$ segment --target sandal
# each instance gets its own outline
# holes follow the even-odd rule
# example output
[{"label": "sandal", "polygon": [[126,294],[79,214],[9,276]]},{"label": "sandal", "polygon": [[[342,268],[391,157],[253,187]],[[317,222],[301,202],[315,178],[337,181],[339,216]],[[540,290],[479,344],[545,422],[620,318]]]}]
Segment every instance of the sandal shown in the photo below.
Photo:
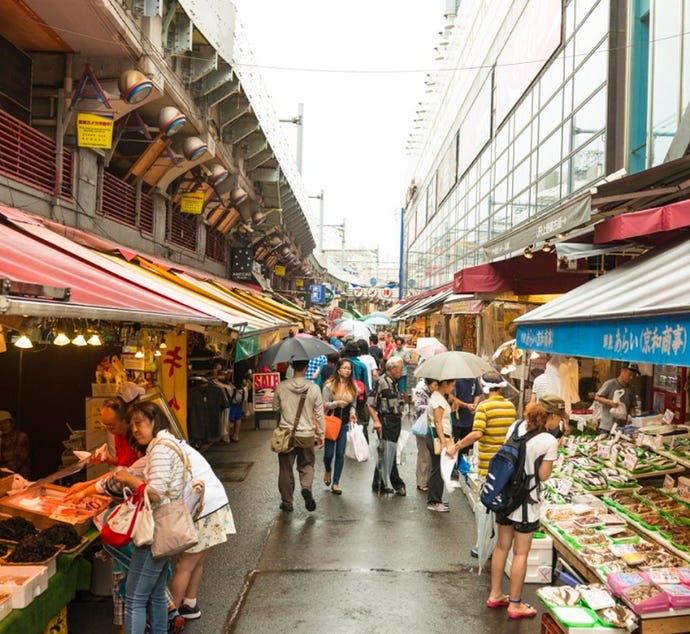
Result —
[{"label": "sandal", "polygon": [[330,486],[331,484],[331,474],[330,472],[326,472],[324,475],[324,477],[323,481],[326,486]]},{"label": "sandal", "polygon": [[428,492],[428,486],[423,486],[417,485],[417,489],[422,492]]},{"label": "sandal", "polygon": [[496,601],[489,599],[486,602],[486,606],[490,609],[507,607],[509,604],[509,595],[503,595],[503,597]]},{"label": "sandal", "polygon": [[332,493],[336,495],[342,495],[342,490],[339,485],[335,484],[333,484],[331,488]]},{"label": "sandal", "polygon": [[537,610],[530,605],[522,602],[522,599],[516,600],[509,599],[510,604],[514,604],[525,606],[523,607],[527,609],[514,610],[508,609],[507,612],[509,618],[513,619],[530,618],[534,618],[537,614]]}]

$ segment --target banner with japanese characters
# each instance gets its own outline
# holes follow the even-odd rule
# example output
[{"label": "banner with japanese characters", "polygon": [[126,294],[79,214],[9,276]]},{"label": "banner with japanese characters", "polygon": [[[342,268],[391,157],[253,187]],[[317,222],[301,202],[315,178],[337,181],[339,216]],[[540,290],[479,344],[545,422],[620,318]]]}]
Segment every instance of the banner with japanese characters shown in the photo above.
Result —
[{"label": "banner with japanese characters", "polygon": [[187,423],[187,334],[167,333],[165,339],[168,348],[161,350],[162,356],[158,357],[159,363],[160,387],[163,395],[171,409],[174,413],[185,435],[188,436]]}]

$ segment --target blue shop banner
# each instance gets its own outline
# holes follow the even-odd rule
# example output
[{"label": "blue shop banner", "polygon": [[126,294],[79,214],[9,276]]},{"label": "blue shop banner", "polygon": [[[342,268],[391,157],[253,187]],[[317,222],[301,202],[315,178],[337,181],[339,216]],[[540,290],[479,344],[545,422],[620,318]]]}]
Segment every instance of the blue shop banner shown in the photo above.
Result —
[{"label": "blue shop banner", "polygon": [[688,346],[688,333],[690,329],[690,315],[679,315],[627,318],[600,321],[548,323],[518,326],[517,333],[517,347],[521,349],[574,356],[609,359],[681,366],[690,366],[690,350]]}]

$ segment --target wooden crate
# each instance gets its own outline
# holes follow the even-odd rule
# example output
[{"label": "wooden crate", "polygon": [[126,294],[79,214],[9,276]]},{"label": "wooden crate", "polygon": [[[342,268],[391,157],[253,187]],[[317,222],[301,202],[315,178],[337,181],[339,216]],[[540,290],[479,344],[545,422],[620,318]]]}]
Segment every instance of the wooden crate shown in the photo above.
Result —
[{"label": "wooden crate", "polygon": [[112,500],[106,496],[93,496],[103,503],[101,507],[90,512],[88,518],[83,519],[56,517],[22,506],[19,502],[28,496],[34,498],[40,496],[63,498],[67,488],[52,484],[48,484],[36,490],[34,496],[31,489],[25,494],[20,493],[0,499],[0,512],[12,516],[22,517],[32,522],[38,530],[42,530],[56,524],[72,525],[79,535],[86,533],[93,524],[93,518],[105,508],[111,504]]}]

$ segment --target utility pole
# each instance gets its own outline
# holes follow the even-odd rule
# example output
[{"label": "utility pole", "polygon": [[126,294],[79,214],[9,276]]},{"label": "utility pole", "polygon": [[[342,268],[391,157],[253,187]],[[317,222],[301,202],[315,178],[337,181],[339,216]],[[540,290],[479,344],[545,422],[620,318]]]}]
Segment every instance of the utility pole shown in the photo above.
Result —
[{"label": "utility pole", "polygon": [[287,119],[279,119],[279,122],[286,123],[290,123],[298,126],[297,133],[296,160],[297,167],[300,174],[302,173],[302,163],[303,143],[304,103],[298,103],[298,112],[297,116]]}]

